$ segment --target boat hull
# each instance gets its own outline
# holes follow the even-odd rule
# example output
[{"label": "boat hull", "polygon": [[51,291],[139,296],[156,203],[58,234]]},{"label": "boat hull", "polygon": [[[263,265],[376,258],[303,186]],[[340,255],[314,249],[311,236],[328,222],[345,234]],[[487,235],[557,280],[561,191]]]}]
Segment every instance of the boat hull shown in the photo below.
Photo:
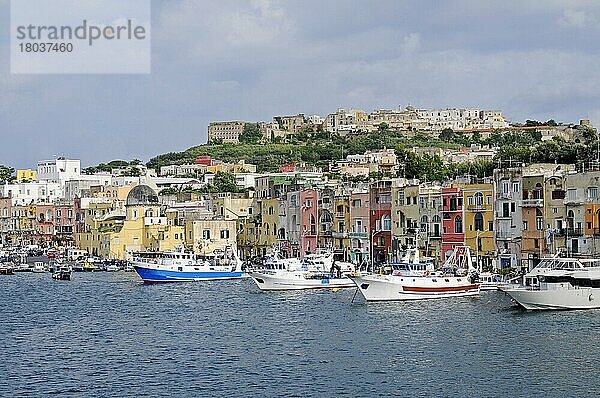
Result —
[{"label": "boat hull", "polygon": [[260,290],[269,291],[297,290],[320,289],[351,288],[355,286],[350,278],[334,278],[308,279],[299,274],[295,274],[288,276],[282,276],[265,274],[260,272],[250,272],[249,274]]},{"label": "boat hull", "polygon": [[149,283],[176,282],[211,280],[239,279],[246,276],[245,272],[239,271],[230,272],[222,271],[180,271],[156,269],[139,265],[134,265],[134,269],[143,281]]},{"label": "boat hull", "polygon": [[519,305],[528,310],[553,310],[586,309],[595,309],[600,308],[600,288],[583,287],[579,288],[543,290],[535,290],[524,288],[520,288],[508,287],[510,288],[499,288],[512,298]]},{"label": "boat hull", "polygon": [[393,301],[416,300],[471,296],[479,295],[480,290],[479,285],[471,283],[466,277],[440,277],[436,278],[426,277],[404,277],[385,275],[370,275],[366,276],[351,277],[366,301]]}]

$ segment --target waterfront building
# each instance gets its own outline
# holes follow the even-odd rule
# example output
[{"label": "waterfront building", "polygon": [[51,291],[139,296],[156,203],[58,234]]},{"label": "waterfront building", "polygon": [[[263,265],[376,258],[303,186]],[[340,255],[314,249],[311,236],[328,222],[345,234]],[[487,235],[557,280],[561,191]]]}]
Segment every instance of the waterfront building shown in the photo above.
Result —
[{"label": "waterfront building", "polygon": [[371,263],[384,263],[390,260],[391,242],[391,219],[392,197],[392,180],[387,179],[374,182],[370,186],[370,219],[369,223],[370,231],[370,238],[372,249],[370,252],[372,253]]},{"label": "waterfront building", "polygon": [[354,188],[350,195],[350,223],[351,227],[349,235],[350,239],[351,251],[349,260],[358,265],[362,265],[368,262],[370,258],[370,194],[367,187]]},{"label": "waterfront building", "polygon": [[313,188],[308,188],[299,192],[299,198],[301,206],[300,211],[300,231],[299,254],[303,257],[307,254],[315,253],[318,246],[318,232],[319,228],[318,223],[318,209],[319,191]]},{"label": "waterfront building", "polygon": [[185,242],[184,226],[178,225],[177,212],[162,209],[158,196],[153,189],[145,185],[138,185],[129,192],[125,205],[125,211],[119,208],[115,210],[114,203],[109,201],[93,203],[94,209],[88,208],[88,215],[90,219],[86,221],[86,231],[79,236],[78,241],[79,247],[93,254],[108,258],[128,259],[134,251],[171,251],[184,248]]},{"label": "waterfront building", "polygon": [[12,242],[11,234],[13,230],[12,199],[8,197],[0,197],[0,247],[7,245]]},{"label": "waterfront building", "polygon": [[[494,170],[494,194],[493,198],[494,208],[495,230],[494,232],[496,249],[498,256],[497,262],[494,266],[501,269],[507,269],[509,268],[520,269],[521,265],[521,251],[523,240],[523,227],[529,227],[529,223],[523,223],[523,211],[533,205],[540,205],[540,199],[536,199],[535,202],[530,202],[522,201],[523,195],[523,171],[522,167],[512,167],[510,168]],[[514,206],[515,212],[510,211]],[[543,199],[541,203],[543,206]]]},{"label": "waterfront building", "polygon": [[492,199],[493,199],[493,183],[477,183],[475,184],[467,184],[461,185],[464,204],[463,222],[465,227],[465,242],[473,251],[475,255],[475,259],[478,269],[484,269],[491,270],[496,266],[495,262],[496,254],[494,236],[494,211]]},{"label": "waterfront building", "polygon": [[217,252],[223,252],[228,248],[233,250],[237,250],[236,233],[237,220],[229,219],[225,219],[219,216],[211,216],[207,218],[196,218],[185,220],[185,245],[187,249],[191,249],[195,254],[211,254]]},{"label": "waterfront building", "polygon": [[50,243],[55,234],[55,206],[52,204],[42,204],[40,203],[36,205],[36,218],[33,220],[32,227],[34,231],[34,239],[39,245],[44,247]]},{"label": "waterfront building", "polygon": [[466,244],[465,237],[463,214],[463,195],[460,187],[451,185],[451,186],[442,188],[441,194],[442,200],[442,261],[445,261],[448,256],[453,252],[456,246],[461,246]]}]

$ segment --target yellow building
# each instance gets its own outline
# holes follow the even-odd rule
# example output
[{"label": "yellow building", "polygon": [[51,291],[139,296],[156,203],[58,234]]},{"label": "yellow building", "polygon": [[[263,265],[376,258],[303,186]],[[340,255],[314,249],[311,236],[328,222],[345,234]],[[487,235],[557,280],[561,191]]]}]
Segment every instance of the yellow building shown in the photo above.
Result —
[{"label": "yellow building", "polygon": [[493,184],[483,183],[485,184],[470,184],[460,185],[463,193],[465,234],[466,245],[470,247],[478,259],[478,266],[487,269],[492,269],[495,256],[494,229],[493,194]]},{"label": "yellow building", "polygon": [[21,170],[16,170],[16,176],[17,182],[31,182],[35,181],[37,177],[37,173],[36,170],[28,169],[19,169]]},{"label": "yellow building", "polygon": [[185,244],[187,249],[192,249],[195,254],[209,254],[219,250],[224,252],[227,247],[237,251],[236,244],[236,228],[237,224],[236,220],[227,220],[220,217],[213,217],[204,219],[194,219],[186,220],[185,225],[186,234],[185,239]]},{"label": "yellow building", "polygon": [[[184,227],[177,225],[176,212],[163,212],[157,195],[153,189],[145,185],[138,185],[129,192],[126,200],[124,212],[119,209],[104,213],[90,222],[89,229],[85,232],[86,237],[80,239],[80,248],[89,252],[106,258],[127,259],[136,251],[170,251],[183,249],[185,242]],[[88,227],[86,219],[86,229]]]}]

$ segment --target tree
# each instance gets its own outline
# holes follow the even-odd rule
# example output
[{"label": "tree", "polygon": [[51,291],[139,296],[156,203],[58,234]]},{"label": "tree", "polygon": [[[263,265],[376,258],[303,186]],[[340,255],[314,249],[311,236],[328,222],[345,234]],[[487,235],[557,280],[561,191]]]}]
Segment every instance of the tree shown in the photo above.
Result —
[{"label": "tree", "polygon": [[260,131],[260,127],[258,123],[247,123],[244,125],[243,132],[239,136],[239,143],[245,143],[254,144],[259,143],[262,138],[262,132]]},{"label": "tree", "polygon": [[210,185],[209,190],[212,192],[222,193],[225,192],[234,192],[232,193],[240,192],[236,182],[236,178],[234,174],[228,172],[224,172],[219,171],[215,175]]},{"label": "tree", "polygon": [[14,168],[3,165],[0,165],[0,183],[8,183],[12,182],[15,178],[16,177],[12,174],[15,172]]},{"label": "tree", "polygon": [[443,141],[448,142],[452,141],[452,140],[454,136],[454,131],[450,128],[446,128],[444,129],[443,129],[439,136],[439,138]]}]

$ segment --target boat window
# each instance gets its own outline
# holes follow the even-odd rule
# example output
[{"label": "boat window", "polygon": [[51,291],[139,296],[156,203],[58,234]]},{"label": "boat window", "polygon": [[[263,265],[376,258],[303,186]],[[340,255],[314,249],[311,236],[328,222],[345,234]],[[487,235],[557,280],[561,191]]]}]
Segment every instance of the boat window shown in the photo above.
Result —
[{"label": "boat window", "polygon": [[445,282],[450,282],[450,280],[449,279],[445,279]]},{"label": "boat window", "polygon": [[437,279],[432,279],[433,282],[437,282]]}]

